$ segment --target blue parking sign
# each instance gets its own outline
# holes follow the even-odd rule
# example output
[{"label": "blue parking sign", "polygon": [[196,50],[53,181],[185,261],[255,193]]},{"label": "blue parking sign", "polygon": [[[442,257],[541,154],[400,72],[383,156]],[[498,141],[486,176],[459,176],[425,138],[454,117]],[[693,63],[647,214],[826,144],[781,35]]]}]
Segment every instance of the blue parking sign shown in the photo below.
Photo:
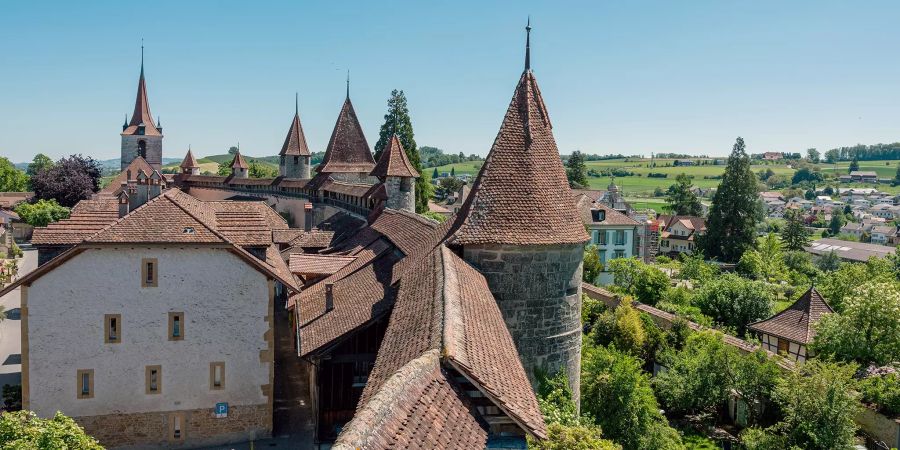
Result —
[{"label": "blue parking sign", "polygon": [[216,404],[215,409],[215,414],[216,418],[227,418],[228,412],[228,403],[224,402],[221,402]]}]

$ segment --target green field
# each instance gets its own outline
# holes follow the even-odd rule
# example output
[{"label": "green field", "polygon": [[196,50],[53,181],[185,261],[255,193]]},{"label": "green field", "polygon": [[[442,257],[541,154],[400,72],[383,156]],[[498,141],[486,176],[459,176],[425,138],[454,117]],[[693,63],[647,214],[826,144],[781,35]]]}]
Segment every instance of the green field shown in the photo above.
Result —
[{"label": "green field", "polygon": [[[200,158],[197,160],[200,167],[200,172],[203,173],[209,172],[215,174],[218,170],[219,162],[229,162],[233,160],[233,155],[227,154],[216,155]],[[245,156],[246,161],[249,163],[255,162],[263,166],[268,167],[277,171],[278,169],[277,159],[274,164],[270,159],[278,157],[269,157],[257,158]],[[176,169],[180,167],[180,161],[163,166],[164,169]]]},{"label": "green field", "polygon": [[[450,173],[451,169],[455,169],[455,174],[458,175],[468,174],[472,176],[475,176],[481,168],[483,161],[473,161],[469,162],[455,163],[437,167],[438,173],[440,174],[444,172]],[[427,171],[429,176],[434,172],[434,168],[428,168],[424,170]]]},{"label": "green field", "polygon": [[[875,171],[880,178],[894,178],[897,168],[898,161],[894,160],[876,160],[872,161],[859,161],[859,171]],[[822,172],[831,173],[838,172],[839,176],[849,174],[850,161],[842,161],[835,164],[821,163]]]}]

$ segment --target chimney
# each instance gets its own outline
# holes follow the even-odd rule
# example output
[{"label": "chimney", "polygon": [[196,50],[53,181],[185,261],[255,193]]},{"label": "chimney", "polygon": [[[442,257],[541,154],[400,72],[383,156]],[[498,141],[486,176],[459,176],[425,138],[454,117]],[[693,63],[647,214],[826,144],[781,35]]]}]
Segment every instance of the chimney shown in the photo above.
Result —
[{"label": "chimney", "polygon": [[325,295],[326,293],[325,302],[325,308],[326,312],[330,311],[334,309],[333,286],[333,282],[325,282]]},{"label": "chimney", "polygon": [[121,187],[121,191],[118,197],[118,217],[121,218],[128,214],[130,207],[128,191],[128,186],[127,182],[123,181]]},{"label": "chimney", "polygon": [[310,203],[306,203],[304,206],[304,232],[311,232],[313,225],[313,205]]},{"label": "chimney", "polygon": [[161,192],[163,179],[158,170],[154,170],[149,180],[150,184],[148,194],[148,201],[158,196]]}]

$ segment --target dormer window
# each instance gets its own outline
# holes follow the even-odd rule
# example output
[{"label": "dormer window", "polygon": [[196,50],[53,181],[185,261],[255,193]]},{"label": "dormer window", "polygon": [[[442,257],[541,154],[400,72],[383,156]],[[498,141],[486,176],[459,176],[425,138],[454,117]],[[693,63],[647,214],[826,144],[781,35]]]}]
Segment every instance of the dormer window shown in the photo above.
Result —
[{"label": "dormer window", "polygon": [[184,227],[183,230],[183,234],[195,234],[195,229],[192,227]]}]

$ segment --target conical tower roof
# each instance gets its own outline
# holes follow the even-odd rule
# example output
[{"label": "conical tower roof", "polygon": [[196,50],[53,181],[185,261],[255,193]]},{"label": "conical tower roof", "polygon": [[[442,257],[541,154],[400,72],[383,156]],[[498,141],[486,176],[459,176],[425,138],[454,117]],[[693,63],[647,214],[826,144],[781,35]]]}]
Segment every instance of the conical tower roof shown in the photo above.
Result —
[{"label": "conical tower roof", "polygon": [[458,214],[454,239],[457,244],[489,244],[542,245],[583,243],[589,239],[583,225],[575,203],[552,131],[552,125],[534,75],[530,68],[530,55],[526,51],[526,67],[521,76],[495,141],[465,203]]},{"label": "conical tower roof", "polygon": [[375,167],[369,175],[378,177],[384,177],[389,176],[417,178],[420,175],[410,161],[396,134],[393,134],[390,140],[387,151],[383,151]]},{"label": "conical tower roof", "polygon": [[311,154],[306,141],[299,115],[299,108],[298,103],[295,99],[295,115],[292,121],[291,126],[279,155],[298,156],[310,156]]},{"label": "conical tower roof", "polygon": [[241,169],[247,169],[250,167],[242,156],[239,151],[235,155],[232,162],[231,167]]},{"label": "conical tower roof", "polygon": [[133,135],[137,133],[140,126],[144,125],[144,135],[162,135],[157,127],[152,117],[150,110],[144,73],[143,54],[143,46],[142,48],[142,55],[141,68],[137,92],[135,105],[131,120],[123,132],[122,135]]},{"label": "conical tower roof", "polygon": [[192,153],[191,149],[189,149],[185,157],[180,166],[182,168],[189,169],[196,168],[200,167],[196,159]]},{"label": "conical tower roof", "polygon": [[347,172],[358,173],[362,172],[368,173],[375,167],[375,162],[348,95],[342,107],[321,164],[316,168],[317,172],[324,173]]}]

